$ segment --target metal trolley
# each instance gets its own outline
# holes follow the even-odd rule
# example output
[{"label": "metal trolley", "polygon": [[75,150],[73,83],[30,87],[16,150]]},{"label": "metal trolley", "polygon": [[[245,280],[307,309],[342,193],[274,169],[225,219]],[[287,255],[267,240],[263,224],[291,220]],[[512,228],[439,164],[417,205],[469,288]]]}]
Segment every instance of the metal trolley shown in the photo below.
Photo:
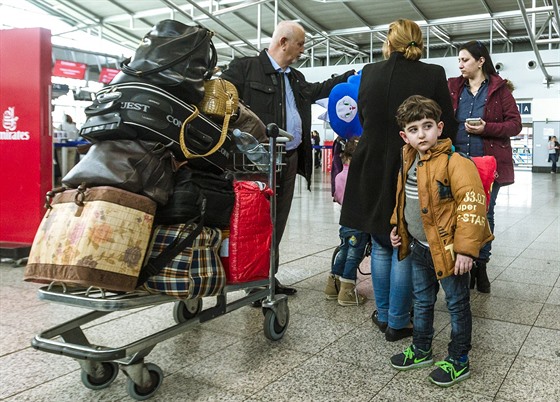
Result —
[{"label": "metal trolley", "polygon": [[[289,311],[286,295],[275,295],[275,274],[276,248],[272,246],[270,252],[270,270],[268,279],[226,286],[216,298],[216,305],[203,310],[203,299],[178,299],[170,296],[153,294],[140,290],[125,293],[113,292],[97,288],[69,288],[58,282],[39,288],[38,299],[56,303],[89,309],[93,311],[44,331],[34,337],[31,343],[35,349],[76,359],[81,367],[81,380],[86,387],[95,390],[106,388],[116,379],[120,368],[127,377],[127,392],[135,400],[144,400],[153,396],[162,384],[164,372],[155,364],[145,362],[145,358],[158,343],[180,334],[189,328],[261,300],[264,317],[264,336],[273,341],[281,339],[286,331],[289,321]],[[83,330],[84,326],[112,312],[135,309],[173,302],[173,317],[176,324],[124,346],[115,348],[91,343]],[[253,165],[243,154],[234,152],[233,172],[236,176],[247,179],[265,177],[268,170],[268,184],[272,190],[276,190],[276,177],[282,168],[282,163],[277,162],[278,155],[284,154],[286,138],[280,137],[278,127],[272,124],[267,127],[269,142],[266,146],[270,161],[267,167]],[[273,227],[271,245],[275,244],[276,195],[270,199],[270,211]],[[242,298],[228,298],[228,294],[244,290]]]}]

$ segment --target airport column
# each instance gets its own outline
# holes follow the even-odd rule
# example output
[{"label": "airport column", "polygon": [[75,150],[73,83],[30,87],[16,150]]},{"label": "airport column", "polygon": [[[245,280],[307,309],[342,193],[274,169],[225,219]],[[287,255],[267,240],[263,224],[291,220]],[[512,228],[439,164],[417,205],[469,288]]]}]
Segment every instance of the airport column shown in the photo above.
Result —
[{"label": "airport column", "polygon": [[0,30],[0,113],[2,113],[2,125],[0,129],[0,252],[2,257],[18,259],[27,256],[28,251],[44,213],[45,195],[52,185],[51,90],[52,50],[50,31],[42,28]]}]

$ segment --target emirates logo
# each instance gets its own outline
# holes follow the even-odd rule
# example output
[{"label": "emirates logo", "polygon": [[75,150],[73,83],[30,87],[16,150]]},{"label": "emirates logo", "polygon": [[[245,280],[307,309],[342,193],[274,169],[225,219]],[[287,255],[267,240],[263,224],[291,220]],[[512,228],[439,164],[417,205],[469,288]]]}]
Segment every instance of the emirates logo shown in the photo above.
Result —
[{"label": "emirates logo", "polygon": [[17,123],[19,118],[15,113],[15,107],[12,106],[7,108],[3,113],[2,125],[5,131],[0,131],[0,140],[30,140],[30,135],[28,131],[17,131]]}]

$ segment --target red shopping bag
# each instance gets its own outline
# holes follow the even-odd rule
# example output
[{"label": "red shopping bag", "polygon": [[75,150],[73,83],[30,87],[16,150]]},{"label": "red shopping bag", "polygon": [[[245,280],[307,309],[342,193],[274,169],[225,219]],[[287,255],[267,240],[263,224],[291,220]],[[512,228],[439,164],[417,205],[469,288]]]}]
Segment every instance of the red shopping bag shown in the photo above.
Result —
[{"label": "red shopping bag", "polygon": [[272,223],[270,215],[270,198],[274,192],[264,183],[252,181],[238,181],[234,183],[235,202],[230,222],[229,251],[229,256],[223,256],[229,260],[223,265],[226,270],[227,283],[240,283],[266,279],[269,277],[270,252],[272,233]]}]

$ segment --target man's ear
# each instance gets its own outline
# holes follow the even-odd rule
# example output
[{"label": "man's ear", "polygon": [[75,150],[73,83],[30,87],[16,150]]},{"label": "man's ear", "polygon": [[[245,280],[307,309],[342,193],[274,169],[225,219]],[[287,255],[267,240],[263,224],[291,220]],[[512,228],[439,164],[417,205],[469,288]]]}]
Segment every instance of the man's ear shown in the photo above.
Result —
[{"label": "man's ear", "polygon": [[444,123],[445,122],[441,121],[437,124],[438,130],[438,137],[440,137],[442,133],[444,125]]},{"label": "man's ear", "polygon": [[408,145],[409,141],[404,131],[401,130],[400,132],[399,130],[399,134],[404,141],[405,141]]}]

